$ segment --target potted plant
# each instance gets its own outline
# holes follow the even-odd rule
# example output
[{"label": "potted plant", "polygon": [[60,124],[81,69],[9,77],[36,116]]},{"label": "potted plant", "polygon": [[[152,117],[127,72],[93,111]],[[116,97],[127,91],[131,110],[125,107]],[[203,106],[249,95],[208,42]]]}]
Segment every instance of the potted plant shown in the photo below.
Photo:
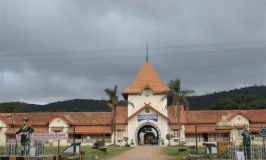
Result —
[{"label": "potted plant", "polygon": [[185,146],[184,148],[185,141],[183,140],[180,141],[181,146],[178,150],[181,152],[187,151],[186,150]]},{"label": "potted plant", "polygon": [[126,142],[125,146],[129,147],[130,145],[128,143],[128,137],[124,137],[125,142]]},{"label": "potted plant", "polygon": [[161,145],[164,145],[164,139],[161,139]]},{"label": "potted plant", "polygon": [[131,141],[131,145],[134,145],[134,142],[132,138]]},{"label": "potted plant", "polygon": [[170,142],[173,137],[173,134],[172,136],[169,132],[166,136],[166,138],[168,141],[168,146],[170,146]]}]

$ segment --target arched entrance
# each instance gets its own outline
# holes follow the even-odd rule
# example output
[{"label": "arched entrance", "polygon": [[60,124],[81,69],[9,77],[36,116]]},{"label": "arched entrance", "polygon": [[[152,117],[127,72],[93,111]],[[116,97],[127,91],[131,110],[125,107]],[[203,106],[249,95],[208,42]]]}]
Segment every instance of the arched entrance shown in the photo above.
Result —
[{"label": "arched entrance", "polygon": [[161,137],[159,128],[155,125],[150,123],[146,123],[139,126],[136,131],[136,141],[138,145],[156,145],[160,144],[160,137]]}]

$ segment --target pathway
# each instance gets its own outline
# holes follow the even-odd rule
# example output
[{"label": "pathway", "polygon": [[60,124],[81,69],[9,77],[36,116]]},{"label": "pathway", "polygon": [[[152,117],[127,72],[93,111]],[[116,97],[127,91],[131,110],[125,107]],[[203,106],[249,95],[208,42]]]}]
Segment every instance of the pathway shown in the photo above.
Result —
[{"label": "pathway", "polygon": [[108,160],[166,160],[166,156],[162,154],[162,148],[158,146],[137,146],[130,149],[130,150],[123,153]]}]

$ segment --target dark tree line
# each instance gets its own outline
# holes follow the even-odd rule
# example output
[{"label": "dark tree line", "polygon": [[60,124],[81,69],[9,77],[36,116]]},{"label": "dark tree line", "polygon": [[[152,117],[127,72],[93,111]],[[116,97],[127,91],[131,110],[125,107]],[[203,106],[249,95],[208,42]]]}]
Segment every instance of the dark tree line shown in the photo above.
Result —
[{"label": "dark tree line", "polygon": [[[218,109],[240,109],[255,109],[259,109],[263,108],[266,109],[265,98],[266,100],[266,86],[253,86],[251,87],[247,87],[245,88],[228,91],[219,92],[201,96],[188,96],[186,101],[184,98],[184,104],[189,102],[190,106],[190,110]],[[10,102],[0,103],[0,113],[7,112],[55,112],[59,111],[70,112],[93,112],[100,111],[104,112],[107,111],[111,111],[111,108],[107,106],[108,100],[83,99],[75,99],[71,100],[57,102],[44,105],[29,104],[20,102]],[[120,105],[126,105],[126,101],[119,101]]]}]

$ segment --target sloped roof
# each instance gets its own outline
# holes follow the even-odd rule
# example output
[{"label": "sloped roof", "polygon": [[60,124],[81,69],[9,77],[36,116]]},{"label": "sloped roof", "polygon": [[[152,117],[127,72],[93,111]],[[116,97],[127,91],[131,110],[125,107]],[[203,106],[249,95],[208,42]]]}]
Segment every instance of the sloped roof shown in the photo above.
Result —
[{"label": "sloped roof", "polygon": [[[111,134],[111,127],[109,126],[78,126],[76,127],[75,128],[75,133],[78,134]],[[68,131],[68,133],[73,134],[74,132],[73,128],[70,128]]]},{"label": "sloped roof", "polygon": [[[238,115],[240,115],[246,118],[250,121],[250,125],[249,127],[251,132],[258,132],[260,127],[264,124],[266,123],[266,109],[254,110],[212,110],[190,111],[185,111],[183,106],[172,106],[168,108],[168,115],[170,128],[173,130],[179,130],[178,119],[179,116],[180,118],[180,123],[185,125],[185,133],[195,133],[195,124],[197,124],[198,125],[197,130],[198,133],[214,133],[218,132],[216,124],[220,121],[221,121],[222,116],[226,116],[229,119],[231,119]],[[219,132],[228,132],[228,130],[219,130]],[[240,128],[244,126],[242,126],[235,126],[233,127]],[[178,108],[180,111],[180,116],[178,113]]]},{"label": "sloped roof", "polygon": [[[49,131],[47,127],[34,127],[34,133],[48,133]],[[15,135],[15,132],[16,131],[20,130],[19,129],[19,127],[14,127],[16,128],[10,128],[9,127],[5,133],[7,135]],[[14,129],[16,130],[14,132]]]},{"label": "sloped roof", "polygon": [[[168,108],[168,113],[169,123],[177,124],[178,122],[178,118],[180,118],[180,123],[183,124],[215,124],[219,122],[221,120],[222,116],[226,116],[230,119],[238,115],[244,116],[246,118],[252,123],[265,123],[266,121],[266,109],[252,110],[199,110],[185,111],[183,107],[183,106],[172,106]],[[180,116],[178,113],[178,107],[180,107]]]},{"label": "sloped roof", "polygon": [[133,94],[142,93],[144,89],[148,88],[152,90],[154,94],[155,93],[163,93],[171,90],[160,80],[160,78],[152,66],[149,62],[145,62],[133,81],[130,85],[122,90],[122,94]]},{"label": "sloped roof", "polygon": [[[111,112],[38,112],[36,113],[12,113],[13,121],[15,126],[19,126],[23,124],[22,119],[24,117],[28,117],[29,119],[29,123],[30,125],[39,126],[45,126],[49,124],[53,119],[57,117],[62,119],[63,120],[69,125],[92,125],[90,126],[97,125],[111,125]],[[117,108],[117,123],[120,124],[124,124],[126,123],[127,115],[127,107],[119,106]],[[11,119],[6,117],[11,114],[5,113],[0,113],[1,119],[2,120],[8,125],[12,125]]]},{"label": "sloped roof", "polygon": [[120,106],[122,107],[117,107],[117,116],[116,123],[119,124],[126,124],[127,123],[128,109],[127,107],[124,107]]},{"label": "sloped roof", "polygon": [[111,121],[111,113],[109,112],[64,112],[66,113],[61,113],[63,114],[59,117],[63,117],[72,125],[110,125]]},{"label": "sloped roof", "polygon": [[2,120],[8,125],[12,125],[11,117],[7,117],[11,115],[12,115],[14,125],[16,126],[21,125],[23,124],[22,119],[24,117],[28,117],[29,119],[29,123],[32,125],[46,125],[56,117],[60,115],[61,112],[44,112],[40,113],[0,113],[1,117],[2,116],[1,120]]},{"label": "sloped roof", "polygon": [[262,109],[260,110],[214,110],[196,111],[185,111],[182,113],[180,114],[185,114],[185,119],[182,120],[181,123],[189,124],[193,124],[198,123],[198,124],[203,123],[207,124],[210,123],[216,123],[220,121],[222,116],[228,116],[228,118],[231,118],[233,114],[233,117],[239,114],[240,115],[244,116],[246,118],[252,123],[265,123],[266,119],[265,120],[266,114],[266,109]]},{"label": "sloped roof", "polygon": [[179,113],[182,108],[183,110],[183,107],[179,105],[172,105],[174,106],[169,106],[167,110],[168,110],[168,114],[169,124],[176,124],[178,123],[178,119],[180,118],[183,119],[186,117],[184,117],[182,113],[181,115],[181,117]]},{"label": "sloped roof", "polygon": [[[217,131],[215,126],[209,126],[205,125],[204,127],[197,127],[197,132],[200,133],[216,133]],[[195,133],[195,126],[193,125],[185,125],[185,133]],[[223,132],[227,130],[221,130],[223,131],[219,131],[219,132]]]}]

